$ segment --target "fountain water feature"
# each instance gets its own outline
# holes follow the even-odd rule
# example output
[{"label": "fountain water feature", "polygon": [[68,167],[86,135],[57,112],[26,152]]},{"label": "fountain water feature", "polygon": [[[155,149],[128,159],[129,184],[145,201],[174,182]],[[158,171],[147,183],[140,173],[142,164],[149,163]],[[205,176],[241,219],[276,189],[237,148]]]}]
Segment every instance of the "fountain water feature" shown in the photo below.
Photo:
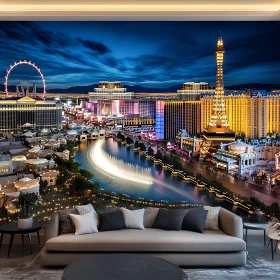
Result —
[{"label": "fountain water feature", "polygon": [[105,140],[98,140],[98,142],[94,145],[89,153],[90,157],[99,168],[112,176],[112,179],[116,179],[113,177],[119,177],[119,178],[139,183],[147,185],[151,185],[153,183],[153,179],[151,175],[151,169],[142,167],[137,165],[130,164],[116,158],[106,153],[102,148],[102,144]]}]

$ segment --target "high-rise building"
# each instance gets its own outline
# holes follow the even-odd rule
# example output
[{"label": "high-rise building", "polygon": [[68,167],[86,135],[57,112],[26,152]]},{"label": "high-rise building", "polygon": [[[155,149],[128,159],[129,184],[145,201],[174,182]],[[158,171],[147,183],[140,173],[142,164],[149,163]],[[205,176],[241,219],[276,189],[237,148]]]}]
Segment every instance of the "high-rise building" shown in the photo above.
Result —
[{"label": "high-rise building", "polygon": [[[228,123],[232,130],[238,135],[240,134],[248,138],[254,139],[258,138],[265,137],[270,133],[280,132],[280,92],[268,92],[261,90],[253,90],[251,91],[239,91],[227,92],[224,97],[226,106],[226,112],[228,116]],[[201,104],[201,132],[211,120],[211,114],[213,110],[214,99],[213,95],[206,94],[202,95]]]},{"label": "high-rise building", "polygon": [[210,121],[208,125],[204,130],[203,136],[206,141],[211,141],[212,143],[231,142],[235,140],[235,133],[230,130],[226,108],[226,104],[224,96],[223,68],[223,59],[225,50],[224,50],[222,38],[220,36],[217,43],[216,56],[217,69],[216,78],[216,85],[215,92],[213,100],[213,109],[211,115]]},{"label": "high-rise building", "polygon": [[141,117],[150,117],[154,119],[155,117],[155,112],[156,100],[154,99],[122,99],[120,100],[99,100],[98,103],[98,115],[107,115],[105,116],[112,115],[134,115],[132,114],[138,115]]},{"label": "high-rise building", "polygon": [[[251,98],[250,94],[244,91],[239,92],[230,92],[226,93],[224,97],[226,113],[228,117],[228,123],[232,130],[237,134],[242,132],[246,135],[250,135],[251,127]],[[202,95],[201,104],[201,132],[211,121],[212,111],[213,113],[214,95],[204,94],[206,95]]]},{"label": "high-rise building", "polygon": [[98,100],[102,100],[106,99],[108,100],[131,99],[135,96],[133,92],[127,92],[127,89],[123,87],[123,86],[120,82],[114,81],[116,82],[101,81],[98,86],[97,88],[94,88],[94,92],[89,92],[89,102],[96,103],[98,103]]},{"label": "high-rise building", "polygon": [[183,88],[177,91],[179,101],[157,101],[156,106],[156,134],[158,139],[175,139],[179,131],[185,129],[191,137],[198,134],[203,134],[205,140],[202,147],[206,154],[212,144],[226,143],[235,141],[235,134],[253,139],[265,137],[269,134],[280,133],[280,91],[267,92],[262,90],[234,91],[225,91],[223,80],[223,64],[224,50],[221,36],[218,40],[216,54],[217,65],[216,86],[215,90],[211,89],[208,83],[203,82],[199,83],[190,82],[184,83]]},{"label": "high-rise building", "polygon": [[191,135],[195,135],[200,134],[201,116],[201,106],[200,101],[156,101],[156,135],[157,139],[175,139],[177,135],[180,130],[184,129]]},{"label": "high-rise building", "polygon": [[0,132],[4,133],[9,132],[15,132],[21,129],[34,129],[53,128],[62,129],[62,104],[56,102],[51,100],[36,100],[30,97],[26,96],[17,100],[10,99],[0,100]]},{"label": "high-rise building", "polygon": [[194,82],[186,82],[185,84],[184,82],[182,89],[178,90],[177,91],[178,100],[183,101],[197,101],[201,99],[201,95],[204,94],[213,94],[215,93],[215,89],[212,89],[209,83],[203,82],[196,83]]}]

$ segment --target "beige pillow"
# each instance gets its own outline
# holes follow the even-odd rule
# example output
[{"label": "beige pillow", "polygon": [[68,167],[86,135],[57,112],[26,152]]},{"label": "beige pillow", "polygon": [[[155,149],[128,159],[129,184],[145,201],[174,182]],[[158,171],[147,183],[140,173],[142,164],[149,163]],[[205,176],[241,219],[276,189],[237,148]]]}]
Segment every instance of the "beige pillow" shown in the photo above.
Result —
[{"label": "beige pillow", "polygon": [[218,207],[204,206],[204,209],[207,210],[208,210],[206,221],[204,228],[206,230],[219,230],[219,217],[220,207]]},{"label": "beige pillow", "polygon": [[159,211],[159,208],[151,207],[149,207],[145,209],[144,216],[144,227],[147,228],[151,228],[153,225]]},{"label": "beige pillow", "polygon": [[88,212],[87,214],[81,215],[70,214],[70,216],[74,224],[75,228],[75,235],[80,235],[85,234],[96,233],[98,232],[97,223],[95,219],[93,217],[93,212]]},{"label": "beige pillow", "polygon": [[75,206],[75,207],[80,215],[83,215],[89,212],[93,212],[93,216],[96,222],[98,227],[100,226],[99,217],[97,213],[92,205],[93,204],[89,204],[85,205],[79,205]]},{"label": "beige pillow", "polygon": [[125,223],[127,228],[138,229],[142,229],[142,230],[146,229],[144,227],[143,221],[144,223],[144,213],[145,209],[131,210],[121,207],[121,210],[124,216]]}]

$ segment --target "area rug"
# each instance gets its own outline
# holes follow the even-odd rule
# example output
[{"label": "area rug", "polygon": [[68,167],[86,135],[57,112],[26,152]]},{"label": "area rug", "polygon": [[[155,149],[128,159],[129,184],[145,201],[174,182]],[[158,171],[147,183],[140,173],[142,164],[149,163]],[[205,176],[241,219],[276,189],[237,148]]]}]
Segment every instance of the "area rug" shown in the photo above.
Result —
[{"label": "area rug", "polygon": [[231,280],[235,279],[242,280],[259,280],[263,279],[270,280],[280,279],[280,262],[278,261],[272,262],[261,259],[252,259],[248,255],[247,265],[243,267],[225,268],[203,268],[183,269],[188,276],[188,280],[224,280],[222,279]]},{"label": "area rug", "polygon": [[[256,259],[254,260],[248,257],[248,261],[246,267],[226,268],[183,268],[183,270],[187,275],[189,280],[222,280],[226,279],[231,280],[245,280],[249,279],[260,280],[262,279],[271,280],[279,279],[280,275],[280,261],[270,262],[260,259]],[[60,280],[64,269],[52,269],[42,268],[35,262],[30,263],[22,265],[22,264],[12,268],[0,268],[0,279],[3,280]]]}]

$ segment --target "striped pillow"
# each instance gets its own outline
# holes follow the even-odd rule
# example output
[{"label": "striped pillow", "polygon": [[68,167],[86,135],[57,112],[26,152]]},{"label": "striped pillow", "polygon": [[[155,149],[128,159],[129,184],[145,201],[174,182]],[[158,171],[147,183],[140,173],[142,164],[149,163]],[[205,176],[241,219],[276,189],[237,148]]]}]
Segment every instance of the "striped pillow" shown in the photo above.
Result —
[{"label": "striped pillow", "polygon": [[91,205],[93,204],[88,204],[86,205],[78,205],[74,207],[79,211],[77,212],[81,215],[83,215],[89,213],[87,212],[95,211],[93,206]]},{"label": "striped pillow", "polygon": [[91,203],[86,205],[78,205],[75,207],[80,215],[82,215],[86,214],[90,212],[93,212],[93,216],[96,223],[99,228],[99,217]]},{"label": "striped pillow", "polygon": [[207,215],[206,222],[204,228],[206,230],[219,230],[219,217],[220,207],[218,207],[204,206],[204,209],[207,210],[208,210]]}]

